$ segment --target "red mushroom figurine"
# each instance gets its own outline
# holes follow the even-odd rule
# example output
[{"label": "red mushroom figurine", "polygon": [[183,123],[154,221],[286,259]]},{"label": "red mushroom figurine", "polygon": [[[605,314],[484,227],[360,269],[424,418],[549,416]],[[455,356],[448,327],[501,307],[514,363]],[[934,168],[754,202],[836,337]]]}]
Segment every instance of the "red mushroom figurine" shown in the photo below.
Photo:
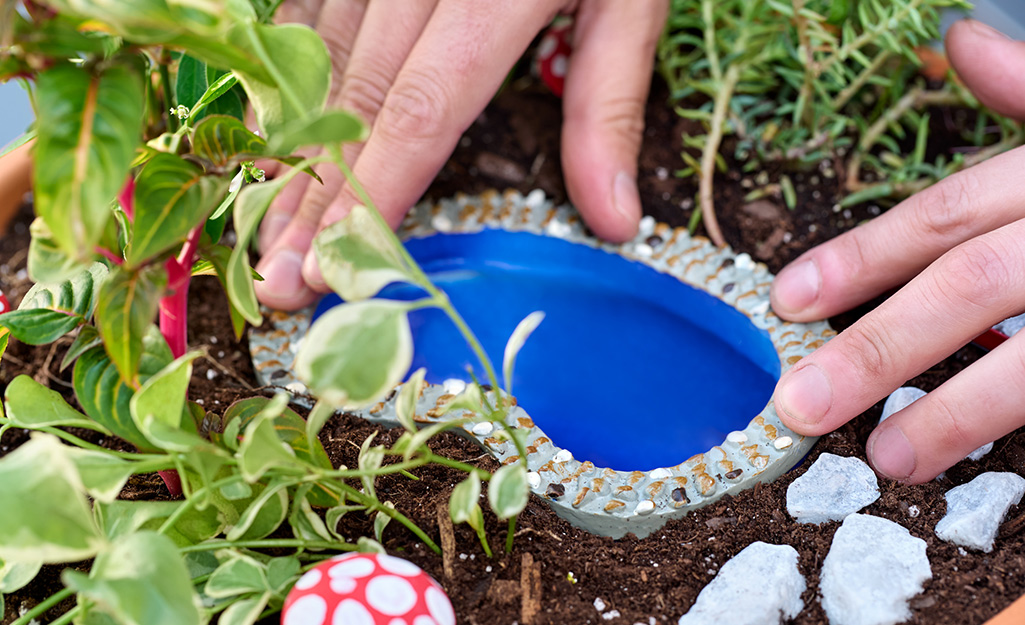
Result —
[{"label": "red mushroom figurine", "polygon": [[10,311],[10,305],[8,300],[1,290],[0,293],[0,314],[2,314]]},{"label": "red mushroom figurine", "polygon": [[323,562],[303,575],[296,583],[286,599],[282,613],[282,625],[455,625],[455,615],[450,602],[441,586],[419,567],[405,560],[384,554],[351,553]]},{"label": "red mushroom figurine", "polygon": [[559,18],[549,28],[543,36],[538,46],[535,58],[535,68],[542,81],[557,96],[562,97],[569,57],[572,51],[571,39],[573,22],[570,18]]}]

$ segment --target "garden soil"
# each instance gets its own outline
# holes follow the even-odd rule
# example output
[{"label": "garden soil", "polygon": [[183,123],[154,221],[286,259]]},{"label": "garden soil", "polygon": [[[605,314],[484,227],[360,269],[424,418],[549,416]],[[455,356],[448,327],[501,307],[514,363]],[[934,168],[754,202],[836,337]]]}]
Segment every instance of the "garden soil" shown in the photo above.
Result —
[{"label": "garden soil", "polygon": [[[801,525],[785,512],[786,487],[822,452],[865,458],[864,444],[882,409],[878,405],[818,442],[803,466],[773,482],[707,506],[640,541],[631,535],[618,541],[594,536],[568,525],[535,497],[520,517],[511,554],[503,551],[508,526],[487,513],[487,534],[496,557],[486,558],[475,534],[466,526],[453,527],[446,520],[448,495],[463,475],[441,466],[416,470],[417,481],[393,475],[378,480],[378,493],[426,530],[445,551],[440,557],[400,526],[391,524],[382,537],[388,551],[419,564],[446,588],[462,625],[675,624],[724,563],[753,541],[792,545],[800,553],[799,568],[808,581],[803,612],[792,622],[804,625],[827,623],[818,595],[819,572],[838,524]],[[985,622],[1025,592],[1025,506],[1011,508],[991,554],[965,552],[936,538],[933,529],[945,512],[944,492],[986,471],[1012,471],[1025,476],[1025,430],[998,440],[993,451],[979,462],[961,462],[938,481],[912,487],[882,480],[882,497],[863,512],[893,520],[927,543],[933,578],[912,602],[912,624],[971,625]],[[470,128],[428,194],[431,199],[504,187],[528,191],[538,187],[559,201],[566,199],[559,158],[560,102],[528,79],[510,83]],[[792,174],[798,194],[797,209],[788,211],[778,196],[745,204],[744,197],[758,182],[756,173],[743,174],[738,163],[716,180],[717,208],[725,236],[736,251],[749,253],[776,271],[804,251],[880,213],[878,207],[862,206],[846,211],[836,207],[844,166],[826,162],[814,171]],[[197,361],[190,396],[218,414],[236,399],[271,393],[257,385],[246,341],[234,340],[221,291],[213,278],[198,278],[191,296],[189,345],[205,349],[208,357]],[[640,161],[639,185],[646,213],[675,226],[685,225],[693,207],[696,181],[673,176],[680,163],[681,133],[692,129],[671,111],[664,86],[657,83],[649,101],[645,139]],[[51,347],[34,348],[12,341],[0,372],[0,389],[23,372],[71,398],[69,373],[58,368],[69,338]],[[15,306],[29,286],[24,270],[30,215],[26,209],[0,241],[0,286]],[[354,416],[331,419],[320,436],[333,462],[355,467],[359,444],[377,429]],[[46,567],[35,584],[8,597],[4,624],[60,588],[59,567]],[[980,349],[969,345],[909,383],[929,391],[983,355]],[[498,467],[492,459],[463,438],[447,434],[431,441],[433,451],[492,470]],[[129,483],[124,498],[166,498],[158,476],[142,476]],[[351,513],[342,518],[341,531],[352,538],[373,533],[371,521]],[[832,320],[836,329],[844,329],[878,301]],[[13,431],[0,440],[0,454],[7,453],[28,437]],[[391,444],[401,432],[381,431],[376,442]],[[69,607],[66,603],[46,615],[47,623]],[[752,592],[758,592],[759,580],[752,580]]]}]

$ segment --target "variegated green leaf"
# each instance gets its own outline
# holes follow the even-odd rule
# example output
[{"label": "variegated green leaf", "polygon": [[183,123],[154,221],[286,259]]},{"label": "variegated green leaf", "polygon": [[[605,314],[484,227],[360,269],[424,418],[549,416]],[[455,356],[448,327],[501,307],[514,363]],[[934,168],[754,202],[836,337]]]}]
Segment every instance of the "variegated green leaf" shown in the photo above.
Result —
[{"label": "variegated green leaf", "polygon": [[108,354],[118,369],[123,380],[137,388],[140,383],[138,379],[139,364],[143,351],[143,339],[155,318],[167,277],[159,267],[151,267],[135,272],[115,270],[102,285],[96,311],[96,323]]}]

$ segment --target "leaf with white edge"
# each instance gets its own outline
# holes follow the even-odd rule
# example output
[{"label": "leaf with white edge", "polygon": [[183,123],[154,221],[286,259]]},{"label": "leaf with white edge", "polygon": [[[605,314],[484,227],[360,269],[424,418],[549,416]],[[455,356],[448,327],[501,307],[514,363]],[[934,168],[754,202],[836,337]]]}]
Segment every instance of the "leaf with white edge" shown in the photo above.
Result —
[{"label": "leaf with white edge", "polygon": [[493,476],[489,483],[488,490],[489,501],[492,509],[499,518],[504,520],[520,514],[527,505],[529,493],[529,485],[527,479],[527,471],[522,462],[502,466]]},{"label": "leaf with white edge", "polygon": [[180,245],[192,229],[201,224],[220,202],[227,187],[227,181],[206,175],[200,167],[176,155],[163,153],[157,155],[145,165],[136,180],[134,193],[135,213],[133,221],[133,236],[126,253],[126,268],[135,268]]},{"label": "leaf with white edge", "polygon": [[467,385],[465,389],[453,398],[442,407],[442,414],[448,414],[455,411],[468,411],[476,414],[480,414],[485,410],[484,395],[479,384],[474,382]]},{"label": "leaf with white edge", "polygon": [[74,362],[83,354],[91,349],[101,345],[102,341],[96,328],[91,325],[83,325],[79,331],[72,344],[68,349],[60,365],[60,370],[63,371]]},{"label": "leaf with white edge", "polygon": [[291,120],[308,118],[323,111],[329,94],[331,79],[331,61],[329,52],[323,40],[313,29],[300,24],[268,25],[247,21],[231,32],[231,43],[262,61],[267,73],[272,77],[270,82],[239,69],[234,72],[245,89],[264,135],[273,136],[272,130]]},{"label": "leaf with white edge", "polygon": [[161,423],[169,428],[177,429],[181,428],[183,411],[185,407],[186,395],[192,372],[192,362],[203,354],[198,351],[192,351],[178,358],[147,380],[132,397],[129,403],[129,407],[132,418],[139,430],[151,440],[150,431],[154,423]]},{"label": "leaf with white edge", "polygon": [[264,155],[267,150],[265,140],[248,129],[243,122],[230,116],[212,115],[202,120],[193,130],[192,143],[195,154],[220,167],[232,166],[243,161],[250,160]]},{"label": "leaf with white edge", "polygon": [[309,414],[306,420],[306,430],[305,432],[307,440],[316,440],[320,432],[326,423],[336,412],[333,407],[324,402],[317,402]]},{"label": "leaf with white edge", "polygon": [[395,404],[395,411],[398,421],[408,432],[414,433],[419,429],[414,421],[416,405],[422,390],[426,372],[426,368],[420,368],[410,376],[399,391]]},{"label": "leaf with white edge", "polygon": [[449,510],[452,521],[457,524],[469,521],[473,514],[474,508],[479,508],[479,501],[481,493],[480,478],[472,471],[465,480],[456,485],[449,499]]},{"label": "leaf with white edge", "polygon": [[29,246],[27,265],[28,273],[31,280],[37,283],[58,283],[73,277],[83,270],[88,268],[89,264],[69,255],[60,249],[45,221],[41,218],[37,217],[30,225],[31,240]]},{"label": "leaf with white edge", "polygon": [[134,465],[132,463],[105,453],[71,447],[69,454],[79,473],[85,490],[94,500],[109,503],[115,500],[133,473]]},{"label": "leaf with white edge", "polygon": [[375,540],[365,536],[360,536],[357,541],[357,550],[361,553],[366,553],[387,554],[387,552],[381,543]]},{"label": "leaf with white edge", "polygon": [[403,452],[404,460],[408,461],[411,457],[425,445],[427,441],[442,432],[460,427],[471,422],[469,419],[454,419],[432,424],[419,430],[410,436]]},{"label": "leaf with white edge", "polygon": [[289,517],[289,524],[295,537],[303,540],[314,541],[332,541],[333,539],[324,522],[318,514],[313,510],[308,498],[312,485],[307,484],[300,487],[293,499],[292,510]]},{"label": "leaf with white edge", "polygon": [[22,588],[35,578],[42,566],[42,562],[38,561],[30,562],[9,563],[0,561],[0,594],[7,594],[13,592]]},{"label": "leaf with white edge", "polygon": [[72,258],[89,257],[100,239],[111,214],[110,205],[127,176],[141,134],[145,99],[142,79],[134,70],[122,65],[113,65],[98,75],[72,63],[62,63],[39,74],[36,93],[38,135],[34,149],[34,160],[42,165],[34,168],[35,210],[48,226],[58,247]]},{"label": "leaf with white edge", "polygon": [[272,596],[271,591],[267,591],[255,598],[245,598],[235,601],[225,610],[220,614],[217,621],[218,625],[254,625],[260,618]]},{"label": "leaf with white edge", "polygon": [[22,342],[31,345],[45,345],[53,342],[77,328],[85,322],[84,318],[62,312],[38,308],[33,309],[17,310],[0,315],[0,327],[5,328],[14,336]]},{"label": "leaf with white edge", "polygon": [[[237,449],[237,434],[247,428],[253,421],[272,401],[285,402],[285,407],[273,418],[274,428],[278,437],[294,451],[297,458],[314,466],[327,469],[333,468],[331,462],[317,437],[308,437],[307,422],[287,405],[288,394],[281,392],[282,399],[272,399],[256,397],[238,401],[229,406],[220,419],[225,425],[222,439],[228,447],[229,430],[233,421],[237,422],[235,429],[236,442],[235,449]],[[274,405],[273,411],[277,411],[277,404]]]},{"label": "leaf with white edge", "polygon": [[286,518],[288,513],[288,495],[287,491],[288,483],[284,482],[271,482],[250,504],[244,511],[235,525],[227,532],[226,537],[229,541],[248,540],[259,540],[274,532]]},{"label": "leaf with white edge", "polygon": [[362,407],[377,401],[401,381],[409,369],[413,354],[412,337],[407,316],[408,304],[400,302],[368,300],[336,306],[318,319],[309,330],[294,364],[295,373],[317,396],[335,406],[350,408]]},{"label": "leaf with white edge", "polygon": [[150,267],[137,272],[115,270],[102,285],[96,310],[96,322],[108,354],[126,383],[136,387],[140,382],[138,378],[140,362],[143,352],[143,339],[155,318],[166,281],[166,276],[161,267]]},{"label": "leaf with white edge", "polygon": [[329,110],[309,119],[295,119],[274,130],[268,142],[268,153],[277,154],[291,154],[301,147],[314,146],[327,146],[353,142],[365,142],[369,136],[369,127],[360,119],[348,111],[340,110]]},{"label": "leaf with white edge", "polygon": [[530,314],[519,323],[510,337],[505,348],[503,362],[503,374],[506,392],[512,394],[512,384],[516,358],[528,338],[545,318],[545,312],[535,311]]},{"label": "leaf with white edge", "polygon": [[252,269],[249,259],[248,246],[270,204],[291,177],[287,176],[263,183],[246,185],[238,195],[233,213],[234,224],[237,240],[227,264],[225,279],[230,300],[245,319],[255,326],[261,325],[262,319],[253,284]]},{"label": "leaf with white edge", "polygon": [[199,625],[204,622],[199,598],[194,588],[188,571],[174,543],[168,538],[155,532],[145,531],[125,536],[97,556],[88,576],[76,571],[66,570],[62,577],[66,585],[94,604],[96,610],[111,616],[118,623],[124,625]]},{"label": "leaf with white edge", "polygon": [[[94,507],[96,520],[106,536],[111,540],[143,530],[159,530],[166,520],[183,506],[188,504],[184,501],[136,501],[116,500],[108,503],[98,502]],[[224,521],[219,518],[218,509],[211,505],[202,510],[193,505],[183,514],[179,515],[173,527],[165,533],[179,547],[197,544],[217,535],[224,529]]]},{"label": "leaf with white edge", "polygon": [[272,558],[267,564],[267,579],[271,589],[275,592],[283,594],[298,578],[301,574],[301,564],[297,557],[291,556]]},{"label": "leaf with white edge", "polygon": [[204,594],[213,598],[225,598],[252,593],[261,593],[270,589],[267,579],[265,565],[250,557],[239,555],[225,562],[212,573],[204,588]]},{"label": "leaf with white edge", "polygon": [[354,302],[373,297],[384,287],[394,282],[414,283],[415,279],[393,243],[393,234],[386,232],[365,206],[356,204],[347,216],[320,232],[314,240],[314,247],[319,267],[326,283],[347,302]]},{"label": "leaf with white edge", "polygon": [[59,283],[37,283],[27,292],[19,306],[19,310],[35,309],[40,308],[63,312],[67,314],[87,318],[91,316],[95,308],[100,287],[110,271],[101,263],[92,263],[74,276]]},{"label": "leaf with white edge", "polygon": [[105,539],[94,521],[80,476],[65,446],[55,436],[34,434],[29,441],[0,460],[0,528],[0,559],[8,563],[63,563],[80,561],[94,556],[105,547]]},{"label": "leaf with white edge", "polygon": [[[370,447],[372,442],[376,436],[377,432],[374,432],[365,439],[361,446],[358,458],[358,467],[361,471],[372,472],[380,468],[383,463],[384,457],[384,448],[381,446]],[[375,484],[376,476],[372,475],[361,475],[360,479],[364,487],[364,491],[372,497],[376,498]]]},{"label": "leaf with white edge", "polygon": [[[382,534],[393,518],[383,510],[379,510],[376,514],[374,520],[374,534],[375,538],[378,542],[382,541]],[[394,503],[387,501],[383,503],[384,507],[391,510],[395,509]]]},{"label": "leaf with white edge", "polygon": [[6,415],[12,425],[27,429],[38,429],[44,427],[79,427],[109,434],[108,430],[71,407],[59,392],[50,389],[26,375],[18,375],[7,387],[5,391]]},{"label": "leaf with white edge", "polygon": [[239,462],[239,468],[244,478],[252,484],[271,468],[296,466],[298,462],[294,450],[279,437],[274,426],[274,419],[286,409],[287,395],[280,394],[268,403],[246,428],[236,456]]}]

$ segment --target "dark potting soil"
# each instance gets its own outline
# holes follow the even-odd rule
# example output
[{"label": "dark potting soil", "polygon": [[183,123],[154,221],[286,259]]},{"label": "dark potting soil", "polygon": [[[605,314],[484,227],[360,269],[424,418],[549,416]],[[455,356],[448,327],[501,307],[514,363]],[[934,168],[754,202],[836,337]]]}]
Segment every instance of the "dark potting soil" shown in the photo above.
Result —
[{"label": "dark potting soil", "polygon": [[[391,501],[444,548],[438,557],[401,526],[390,524],[382,538],[389,551],[417,563],[442,583],[455,606],[459,622],[469,625],[557,625],[595,623],[675,623],[724,563],[753,541],[793,545],[800,554],[799,566],[808,583],[804,611],[792,622],[802,624],[826,623],[817,595],[819,570],[838,524],[800,525],[785,512],[786,486],[823,452],[864,458],[864,444],[881,411],[879,404],[819,442],[801,467],[775,481],[710,505],[639,541],[631,536],[618,541],[597,537],[568,525],[534,497],[519,519],[512,554],[503,551],[508,526],[486,513],[487,535],[496,557],[488,559],[471,529],[446,523],[448,494],[464,475],[440,466],[415,470],[418,481],[392,475],[377,481],[379,497]],[[914,486],[881,482],[882,497],[863,512],[894,520],[927,542],[933,578],[912,602],[912,624],[981,624],[1025,592],[1025,506],[1012,508],[991,554],[965,553],[935,537],[934,526],[945,512],[944,491],[985,471],[1012,471],[1025,475],[1025,430],[998,440],[993,451],[979,462],[961,462],[940,481]],[[493,188],[543,189],[556,199],[565,199],[559,160],[559,101],[527,81],[509,85],[472,127],[428,194],[432,199]],[[776,271],[805,250],[879,213],[871,205],[834,211],[844,167],[838,162],[812,172],[792,174],[799,197],[797,209],[788,211],[778,196],[747,204],[742,201],[756,175],[725,174],[716,179],[718,213],[725,236],[735,250],[747,252]],[[217,414],[237,399],[270,393],[257,387],[246,341],[235,341],[219,287],[212,278],[196,279],[190,301],[190,346],[206,348],[208,357],[197,361],[190,396]],[[640,162],[639,185],[647,214],[678,227],[689,219],[697,183],[675,177],[682,131],[689,127],[667,107],[665,88],[657,84],[648,107],[648,127]],[[69,397],[70,373],[58,371],[68,341],[37,349],[13,341],[0,369],[0,388],[24,372]],[[24,270],[29,215],[27,210],[0,241],[0,286],[16,305],[28,287]],[[351,415],[332,418],[320,436],[334,463],[355,466],[359,443],[379,429]],[[7,597],[6,623],[60,588],[59,567],[45,567],[36,583]],[[981,356],[983,352],[969,345],[909,383],[930,391]],[[431,441],[433,451],[492,470],[496,462],[468,441],[448,433]],[[140,476],[126,486],[125,499],[166,497],[158,476]],[[340,530],[353,539],[373,532],[368,518],[351,513],[342,518]],[[843,329],[871,308],[873,303],[832,320],[836,329]],[[7,453],[28,437],[11,431],[0,442],[0,454]],[[606,621],[594,606],[599,597],[607,612],[616,609],[620,616]],[[381,431],[377,441],[390,445],[400,432]],[[45,616],[47,623],[70,606],[67,602]],[[81,433],[112,447],[123,444]]]}]

